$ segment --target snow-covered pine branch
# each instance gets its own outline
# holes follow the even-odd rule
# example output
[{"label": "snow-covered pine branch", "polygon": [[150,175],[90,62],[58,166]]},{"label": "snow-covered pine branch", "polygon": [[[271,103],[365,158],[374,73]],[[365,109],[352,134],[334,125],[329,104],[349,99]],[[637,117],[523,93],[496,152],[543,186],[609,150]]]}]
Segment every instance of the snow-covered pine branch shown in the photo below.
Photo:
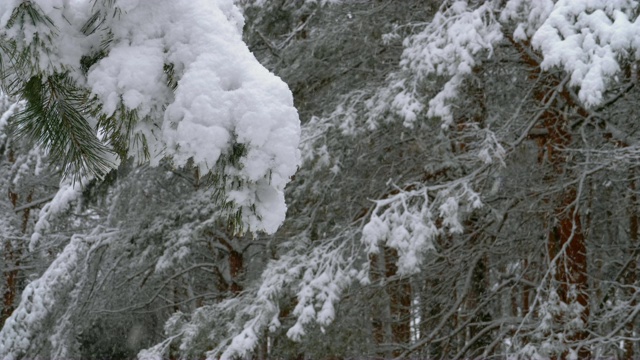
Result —
[{"label": "snow-covered pine branch", "polygon": [[[231,204],[232,212],[242,216],[241,230],[274,232],[284,219],[285,209],[283,189],[299,165],[299,122],[290,91],[283,82],[260,65],[242,41],[243,17],[232,1],[164,1],[151,3],[136,1],[71,1],[5,1],[0,9],[0,38],[4,85],[10,94],[28,99],[26,111],[17,115],[15,120],[20,133],[42,143],[57,161],[61,161],[69,174],[87,173],[102,176],[121,160],[130,156],[157,166],[162,159],[170,158],[175,166],[184,166],[191,158],[202,174],[212,171],[217,177],[223,203]],[[54,102],[43,102],[50,97]]]}]

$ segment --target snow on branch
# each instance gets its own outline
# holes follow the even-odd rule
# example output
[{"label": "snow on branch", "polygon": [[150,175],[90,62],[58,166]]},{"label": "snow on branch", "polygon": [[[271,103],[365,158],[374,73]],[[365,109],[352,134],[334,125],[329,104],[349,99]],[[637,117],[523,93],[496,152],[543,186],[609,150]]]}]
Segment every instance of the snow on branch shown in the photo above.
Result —
[{"label": "snow on branch", "polygon": [[[185,165],[190,158],[203,170],[219,171],[239,180],[241,186],[227,189],[226,201],[235,204],[235,208],[241,210],[246,229],[274,232],[283,220],[286,210],[283,192],[284,187],[296,170],[300,160],[298,148],[300,133],[299,122],[291,93],[286,84],[261,66],[242,41],[243,17],[231,1],[166,1],[156,2],[135,2],[113,26],[115,39],[109,54],[92,68],[87,77],[93,93],[105,104],[103,111],[109,117],[121,102],[128,109],[138,111],[140,118],[149,115],[162,121],[141,121],[133,133],[143,135],[148,142],[153,164],[157,164],[163,155],[171,156],[175,165]],[[165,82],[174,80],[177,85],[174,91],[169,91]],[[222,167],[214,167],[222,158],[228,158]],[[141,28],[140,22],[149,24]]]},{"label": "snow on branch", "polygon": [[[111,156],[128,157],[158,165],[162,159],[170,158],[175,166],[184,166],[191,160],[204,176],[210,170],[219,178],[220,201],[232,208],[232,213],[241,214],[242,230],[274,232],[284,219],[286,210],[283,191],[300,162],[300,123],[291,92],[284,82],[261,65],[242,41],[243,16],[232,0],[87,1],[35,0],[24,2],[3,0],[0,10],[0,51],[5,83],[14,87],[13,92],[20,94],[29,90],[24,84],[63,76],[66,90],[84,100],[79,102],[88,109],[75,109],[78,123],[94,132],[95,140],[114,153],[92,154],[114,165],[119,162]],[[67,153],[64,146],[53,142],[48,150]],[[54,137],[44,128],[44,137],[65,140],[65,136]],[[110,169],[101,169],[101,175]],[[28,61],[15,61],[19,57]]]},{"label": "snow on branch", "polygon": [[436,237],[447,232],[454,234],[463,232],[462,217],[466,213],[483,206],[479,193],[475,192],[467,181],[456,181],[449,184],[438,186],[420,186],[416,189],[398,189],[397,193],[384,199],[375,201],[375,206],[370,219],[363,229],[363,235],[362,239],[369,253],[379,253],[381,244],[397,250],[399,257],[397,262],[399,274],[411,275],[419,271],[426,252],[435,250],[434,241]]},{"label": "snow on branch", "polygon": [[515,21],[514,40],[528,42],[542,54],[541,69],[546,71],[558,66],[571,76],[570,85],[578,88],[578,99],[588,107],[597,106],[604,101],[603,95],[611,83],[616,82],[615,75],[619,72],[622,59],[631,57],[636,59],[640,58],[640,26],[637,15],[638,2],[631,0],[603,0],[585,1],[581,0],[533,1],[510,0],[501,11],[500,20],[506,24]]},{"label": "snow on branch", "polygon": [[505,32],[513,31],[510,35],[514,41],[520,41],[540,52],[541,56],[539,67],[544,71],[559,67],[570,75],[569,85],[577,88],[578,98],[587,107],[597,106],[604,101],[603,95],[611,83],[616,82],[616,74],[620,72],[622,61],[627,58],[640,59],[640,23],[637,16],[637,1],[627,0],[614,1],[600,0],[589,1],[577,0],[547,0],[533,1],[511,0],[504,4],[494,1],[487,1],[474,8],[465,1],[446,2],[429,22],[416,34],[405,39],[401,65],[406,74],[398,74],[402,80],[396,81],[394,86],[399,88],[392,104],[393,109],[411,124],[420,108],[416,88],[421,80],[434,76],[441,76],[447,79],[441,90],[429,100],[427,115],[431,117],[441,117],[444,129],[449,127],[454,119],[450,102],[459,95],[459,88],[484,57],[491,57],[494,48],[502,39]]},{"label": "snow on branch", "polygon": [[640,55],[640,24],[636,15],[637,1],[598,1],[560,0],[555,5],[553,10],[531,39],[532,45],[540,50],[544,58],[540,66],[544,71],[556,66],[561,67],[571,75],[570,85],[577,87],[580,101],[590,107],[598,105],[603,101],[603,94],[616,73],[620,71],[619,59],[631,55],[637,59]]},{"label": "snow on branch", "polygon": [[[176,337],[181,353],[186,356],[210,349],[212,342],[218,345],[207,353],[207,359],[229,359],[249,356],[258,344],[259,337],[266,331],[274,332],[281,327],[281,299],[287,294],[296,294],[296,304],[291,313],[296,319],[296,323],[287,330],[287,337],[298,342],[306,334],[305,327],[313,323],[323,326],[331,324],[335,318],[335,306],[345,288],[355,281],[365,281],[366,271],[356,269],[361,259],[355,255],[359,252],[360,244],[356,241],[348,241],[356,235],[352,234],[349,238],[340,237],[324,240],[321,244],[310,249],[302,236],[291,241],[292,249],[278,259],[269,262],[257,285],[246,290],[237,297],[199,308],[189,317],[179,311],[166,322],[165,329],[167,335]],[[160,357],[166,346],[158,345],[142,352],[138,358],[147,358],[152,354]]]},{"label": "snow on branch", "polygon": [[[407,38],[404,42],[405,48],[400,66],[419,80],[431,75],[446,76],[450,78],[439,93],[429,101],[428,116],[439,117],[443,120],[443,127],[449,127],[454,119],[448,101],[455,98],[458,94],[458,89],[465,77],[471,74],[472,70],[479,62],[478,55],[485,53],[491,55],[494,45],[502,39],[502,33],[500,24],[494,16],[494,12],[497,7],[497,1],[487,1],[475,9],[470,9],[466,1],[454,1],[448,7],[446,3],[429,23],[418,33]],[[407,82],[404,89],[394,102],[397,107],[412,109],[417,107],[412,104],[421,102],[411,99],[414,92],[412,82]]]},{"label": "snow on branch", "polygon": [[76,183],[68,179],[62,181],[59,189],[52,199],[40,210],[29,245],[30,252],[34,250],[38,244],[43,234],[50,226],[50,222],[52,219],[68,209],[72,202],[78,199],[82,195],[83,187],[88,181],[87,178],[77,182]]},{"label": "snow on branch", "polygon": [[81,264],[89,248],[89,244],[85,237],[75,235],[61,253],[40,278],[27,285],[22,294],[22,299],[19,306],[6,321],[0,332],[0,358],[7,359],[20,359],[31,349],[41,346],[45,336],[52,334],[42,334],[52,316],[56,311],[58,303],[63,301],[77,284],[82,268]]}]

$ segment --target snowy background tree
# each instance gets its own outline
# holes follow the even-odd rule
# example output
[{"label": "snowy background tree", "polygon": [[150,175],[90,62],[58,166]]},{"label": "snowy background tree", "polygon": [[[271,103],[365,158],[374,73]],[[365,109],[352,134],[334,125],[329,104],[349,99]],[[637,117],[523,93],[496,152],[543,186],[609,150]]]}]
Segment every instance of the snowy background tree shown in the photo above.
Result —
[{"label": "snowy background tree", "polygon": [[[126,251],[121,246],[133,246],[142,253],[132,254],[148,267],[148,261],[157,263],[158,273],[189,253],[195,232],[181,220],[222,220],[215,230],[235,237],[247,231],[273,233],[285,218],[284,187],[299,165],[299,122],[290,91],[284,83],[259,64],[242,41],[243,16],[231,1],[182,2],[92,1],[81,2],[11,1],[0,4],[1,75],[4,93],[10,98],[23,101],[19,110],[2,117],[13,136],[35,143],[63,175],[58,192],[40,211],[29,241],[24,241],[27,224],[15,235],[8,231],[4,255],[15,263],[7,268],[7,294],[16,292],[14,272],[25,247],[37,254],[52,246],[60,220],[65,219],[59,230],[69,233],[60,245],[65,248],[54,258],[46,272],[26,286],[20,304],[6,320],[0,333],[0,356],[9,358],[49,354],[54,357],[77,356],[82,349],[78,339],[86,326],[78,322],[99,309],[88,307],[98,281],[107,283],[103,266],[115,266],[117,258],[103,258],[105,251]],[[199,199],[210,207],[186,209],[197,212],[190,217],[176,216],[172,234],[166,233],[166,219],[154,219],[150,211],[163,213],[152,198],[141,197],[147,190],[166,206],[184,208],[188,200],[175,204],[156,187],[154,177],[164,178],[173,173],[187,173]],[[149,231],[142,242],[135,242],[126,226]],[[125,222],[135,205],[150,210]],[[4,313],[9,313],[15,305],[15,295],[7,296]],[[148,164],[163,169],[160,174],[141,170]],[[17,195],[11,195],[13,209],[18,208]],[[132,162],[143,168],[126,172]],[[131,180],[118,178],[118,174],[130,174]],[[105,188],[96,196],[89,190]],[[75,204],[74,214],[64,213]],[[155,183],[148,188],[130,188]],[[208,225],[198,222],[204,232]],[[179,185],[169,191],[181,191]]]},{"label": "snowy background tree", "polygon": [[[0,354],[5,357],[168,358],[191,357],[313,358],[634,357],[637,353],[638,215],[636,89],[640,52],[637,1],[264,1],[238,0],[239,11],[230,1],[105,1],[58,3],[31,1],[10,1],[0,5],[4,97],[0,124],[6,141],[1,187],[8,188],[3,229],[3,328],[0,334]],[[291,90],[302,123],[300,135],[287,88],[263,66],[281,77]],[[91,140],[76,144],[58,135],[77,133]],[[283,188],[300,160],[302,164],[284,194]],[[241,44],[241,28],[247,44],[260,63]]]}]

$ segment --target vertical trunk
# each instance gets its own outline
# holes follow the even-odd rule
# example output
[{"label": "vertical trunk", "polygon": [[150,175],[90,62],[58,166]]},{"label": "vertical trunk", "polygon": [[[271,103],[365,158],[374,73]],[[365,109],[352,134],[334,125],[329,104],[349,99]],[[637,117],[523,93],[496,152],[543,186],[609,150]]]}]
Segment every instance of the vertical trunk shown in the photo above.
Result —
[{"label": "vertical trunk", "polygon": [[[5,320],[12,314],[18,291],[18,280],[20,261],[22,254],[22,250],[19,244],[14,244],[11,239],[5,239],[4,254],[4,262],[10,269],[5,272],[5,290],[3,296],[3,305],[2,312],[0,315],[0,324],[4,324]],[[26,234],[30,213],[30,209],[26,208],[24,211],[22,219],[21,230],[22,234]],[[10,191],[8,195],[11,203],[14,208],[17,206],[18,194]],[[31,201],[33,193],[31,191],[26,199],[27,203]]]},{"label": "vertical trunk", "polygon": [[210,233],[213,239],[217,240],[220,244],[226,248],[228,252],[228,257],[229,277],[228,281],[225,280],[221,273],[219,273],[218,280],[224,289],[221,290],[226,292],[227,288],[234,296],[241,292],[243,289],[241,282],[244,271],[244,264],[243,253],[234,247],[234,238],[228,238],[224,235],[217,235]]},{"label": "vertical trunk", "polygon": [[259,336],[259,340],[254,357],[253,358],[257,360],[268,360],[269,358],[269,333],[267,329],[263,329],[261,336]]},{"label": "vertical trunk", "polygon": [[[429,276],[425,281],[424,287],[421,292],[420,307],[421,311],[420,318],[420,336],[425,337],[429,335],[432,330],[433,324],[429,319],[434,319],[441,315],[445,310],[440,299],[440,291],[438,288],[438,279],[443,279],[444,275],[441,271],[437,271],[435,276]],[[424,355],[429,358],[440,358],[444,357],[446,353],[441,342],[433,342],[435,343],[430,343],[427,349],[428,353]],[[437,294],[434,299],[433,293]]]},{"label": "vertical trunk", "polygon": [[[529,285],[525,284],[522,287],[522,314],[525,315],[529,313],[530,307],[530,289]],[[530,280],[528,274],[527,276],[528,271],[529,263],[527,259],[526,258],[523,262],[523,270],[524,274],[523,276],[525,280]]]},{"label": "vertical trunk", "polygon": [[3,303],[2,312],[0,315],[0,325],[4,324],[5,320],[12,314],[17,291],[17,266],[19,266],[16,251],[13,247],[10,239],[5,240],[4,257],[5,266],[12,267],[4,273],[5,281],[5,290],[3,296]]},{"label": "vertical trunk", "polygon": [[[411,340],[411,286],[408,279],[396,279],[388,282],[391,322],[392,339],[395,344],[408,345]],[[388,279],[397,275],[397,267],[396,263],[398,259],[398,255],[396,249],[385,248],[385,252],[386,278]],[[403,352],[399,350],[395,350],[393,355],[398,356]]]},{"label": "vertical trunk", "polygon": [[[375,300],[371,309],[372,339],[377,349],[377,355],[385,357],[385,354],[381,351],[382,345],[389,340],[391,330],[386,328],[389,323],[387,314],[388,310],[387,306],[388,302],[386,298],[382,295],[382,299]],[[384,251],[379,254],[370,254],[369,258],[370,266],[370,277],[373,283],[382,283],[384,275]],[[380,292],[385,295],[384,291]]]},{"label": "vertical trunk", "polygon": [[[632,171],[630,178],[629,221],[629,232],[630,248],[636,248],[638,242],[639,228],[639,220],[637,211],[638,201],[636,193],[636,187]],[[630,259],[630,261],[624,281],[626,285],[630,285],[631,288],[628,295],[632,297],[631,303],[629,305],[633,307],[637,306],[637,301],[634,295],[635,290],[632,290],[637,280],[637,261],[634,254],[634,258]],[[626,340],[624,343],[624,356],[627,358],[634,358],[634,341]],[[631,338],[635,336],[634,334],[636,330],[634,321],[630,321],[627,325],[625,330],[628,337]]]},{"label": "vertical trunk", "polygon": [[[578,200],[577,189],[573,186],[563,190],[559,197],[547,200],[552,204],[559,204],[552,212],[548,228],[548,251],[552,259],[558,257],[556,268],[555,280],[560,284],[559,295],[562,301],[569,303],[575,301],[583,307],[580,317],[586,327],[589,313],[586,241],[583,231],[580,214],[577,208]],[[541,165],[551,165],[545,180],[552,186],[558,186],[569,171],[566,166],[568,161],[563,150],[571,144],[571,135],[568,129],[567,112],[585,118],[590,115],[574,101],[564,88],[562,81],[555,75],[541,75],[539,63],[529,55],[531,53],[524,47],[531,47],[528,43],[520,43],[508,38],[519,52],[523,62],[529,66],[529,79],[536,82],[533,94],[534,98],[543,110],[540,118],[546,134],[536,139],[540,149],[538,160]],[[567,338],[567,342],[578,342],[588,335],[585,330],[578,330]],[[580,348],[577,355],[582,358],[590,357],[588,349]],[[571,295],[571,290],[575,290],[575,299]],[[548,97],[557,89],[554,96]]]},{"label": "vertical trunk", "polygon": [[[561,300],[567,304],[574,301],[581,305],[583,309],[580,316],[584,324],[588,322],[589,310],[589,304],[586,249],[585,240],[582,230],[580,215],[575,210],[574,204],[576,200],[576,189],[570,189],[565,195],[561,207],[558,211],[558,223],[552,230],[559,250],[565,248],[564,254],[561,254],[556,265],[556,279],[560,285],[559,294]],[[568,340],[577,341],[584,340],[587,336],[586,330],[579,330]],[[581,348],[577,354],[582,358],[590,356],[588,349]],[[571,295],[573,291],[575,298]]]},{"label": "vertical trunk", "polygon": [[[549,224],[549,254],[558,261],[554,264],[556,270],[555,279],[560,286],[558,292],[561,301],[567,304],[576,303],[582,307],[580,318],[584,325],[583,329],[578,330],[566,339],[570,342],[579,342],[587,337],[586,326],[588,321],[589,311],[586,240],[583,231],[581,216],[576,206],[579,202],[577,189],[573,186],[564,189],[557,200],[550,201],[557,204],[552,216],[553,222]],[[556,184],[567,172],[567,159],[562,150],[567,148],[571,141],[571,136],[567,131],[567,119],[563,111],[550,109],[543,117],[548,134],[544,141],[546,148],[547,161],[553,169],[547,178]],[[590,356],[588,349],[580,347],[577,354],[582,358]],[[567,356],[563,353],[562,358]]]},{"label": "vertical trunk", "polygon": [[[465,306],[468,313],[472,315],[470,322],[479,325],[472,325],[467,328],[464,344],[466,345],[470,340],[475,338],[478,333],[482,331],[485,323],[491,320],[491,314],[484,309],[478,309],[481,305],[487,291],[490,287],[489,272],[490,265],[489,258],[485,253],[480,260],[475,263],[472,272],[472,278],[471,287],[468,292]],[[480,232],[477,228],[477,223],[473,220],[468,220],[464,227],[468,229],[469,237],[468,243],[473,247],[473,253],[482,252],[482,248]],[[481,349],[490,344],[492,340],[489,333],[475,340],[475,342],[468,347],[469,351],[473,352],[474,350]]]},{"label": "vertical trunk", "polygon": [[378,279],[385,286],[383,290],[384,295],[379,304],[374,305],[372,312],[372,334],[374,343],[382,350],[387,347],[382,345],[394,345],[390,351],[379,351],[378,355],[385,357],[396,357],[401,355],[403,346],[408,345],[411,340],[411,286],[408,279],[396,278],[398,254],[396,250],[385,246],[379,255],[374,254],[370,256],[371,272],[371,278],[375,283]]},{"label": "vertical trunk", "polygon": [[243,290],[241,283],[240,285],[241,277],[243,270],[243,254],[233,249],[231,249],[229,253],[229,265],[231,280],[230,290],[235,296]]},{"label": "vertical trunk", "polygon": [[[484,328],[485,324],[491,321],[491,315],[486,309],[479,309],[488,289],[490,288],[489,277],[489,258],[485,255],[477,263],[472,276],[472,284],[470,294],[470,300],[468,303],[468,310],[474,313],[471,323],[476,323],[479,325],[473,325],[469,327],[469,339],[475,338]],[[487,333],[478,339],[469,348],[470,352],[477,349],[483,349],[492,342],[491,333]]]},{"label": "vertical trunk", "polygon": [[[577,189],[573,186],[564,190],[557,201],[550,200],[551,203],[559,203],[553,212],[552,219],[548,226],[548,251],[551,259],[556,259],[555,265],[555,280],[559,284],[558,293],[560,300],[566,304],[577,303],[582,307],[580,318],[584,324],[584,328],[577,330],[567,337],[567,341],[575,343],[587,338],[586,325],[588,321],[589,311],[586,240],[583,231],[581,216],[576,207],[579,201]],[[565,121],[561,116],[555,115],[544,120],[549,133],[548,137],[545,142],[547,149],[547,158],[553,169],[553,173],[549,174],[549,179],[556,181],[564,174],[566,162],[564,155],[558,151],[566,147],[570,139],[569,135],[562,129]],[[578,356],[584,358],[590,355],[588,349],[581,347],[578,351]],[[565,320],[557,319],[563,323]],[[563,360],[567,354],[563,354]]]}]

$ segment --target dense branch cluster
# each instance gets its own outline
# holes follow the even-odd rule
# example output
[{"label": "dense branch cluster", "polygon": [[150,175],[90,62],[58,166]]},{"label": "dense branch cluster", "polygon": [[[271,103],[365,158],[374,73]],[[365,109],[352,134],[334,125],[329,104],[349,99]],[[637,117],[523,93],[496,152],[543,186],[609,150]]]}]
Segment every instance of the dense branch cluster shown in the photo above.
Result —
[{"label": "dense branch cluster", "polygon": [[70,1],[0,1],[0,61],[3,91],[0,106],[0,192],[9,196],[0,205],[2,320],[0,357],[165,358],[563,358],[634,358],[638,353],[639,168],[637,107],[640,51],[640,3],[632,0],[385,1],[241,0],[235,5],[229,0],[153,1],[106,0]]}]

